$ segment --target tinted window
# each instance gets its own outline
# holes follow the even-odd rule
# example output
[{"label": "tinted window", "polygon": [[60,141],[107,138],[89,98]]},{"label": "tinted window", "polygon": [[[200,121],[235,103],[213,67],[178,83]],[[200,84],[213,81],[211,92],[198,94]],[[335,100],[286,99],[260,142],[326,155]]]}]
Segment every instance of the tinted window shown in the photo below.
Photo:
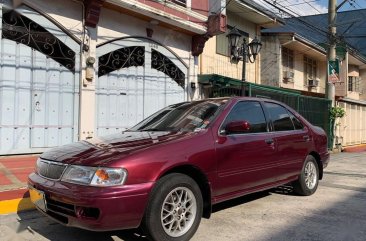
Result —
[{"label": "tinted window", "polygon": [[280,105],[272,103],[265,103],[265,105],[271,117],[273,125],[274,131],[281,131],[294,130],[294,126],[292,122],[288,113],[287,109]]},{"label": "tinted window", "polygon": [[289,113],[290,117],[294,125],[296,130],[300,130],[303,129],[303,125],[298,118],[294,116],[290,111]]},{"label": "tinted window", "polygon": [[253,101],[244,101],[236,104],[231,111],[227,117],[223,126],[224,126],[228,123],[234,121],[245,121],[249,122],[250,126],[250,130],[245,133],[252,133],[265,132],[267,131],[267,127],[266,120],[264,115],[263,110],[259,102]]}]

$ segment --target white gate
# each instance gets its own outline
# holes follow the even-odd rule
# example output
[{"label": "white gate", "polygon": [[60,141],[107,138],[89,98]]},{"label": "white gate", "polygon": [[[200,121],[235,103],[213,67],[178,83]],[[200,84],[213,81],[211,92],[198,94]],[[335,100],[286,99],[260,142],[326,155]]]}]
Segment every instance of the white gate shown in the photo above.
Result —
[{"label": "white gate", "polygon": [[96,88],[97,103],[96,118],[96,127],[97,135],[103,135],[126,129],[133,126],[143,119],[160,109],[168,105],[184,101],[187,99],[187,67],[178,57],[165,47],[145,38],[125,38],[102,45],[97,48],[98,63],[99,67]]},{"label": "white gate", "polygon": [[15,10],[8,9],[4,6],[0,7],[0,22],[1,26],[0,49],[0,154],[25,153],[42,151],[46,148],[69,143],[77,140],[78,122],[79,62],[80,45],[45,17],[26,6],[22,6]]}]

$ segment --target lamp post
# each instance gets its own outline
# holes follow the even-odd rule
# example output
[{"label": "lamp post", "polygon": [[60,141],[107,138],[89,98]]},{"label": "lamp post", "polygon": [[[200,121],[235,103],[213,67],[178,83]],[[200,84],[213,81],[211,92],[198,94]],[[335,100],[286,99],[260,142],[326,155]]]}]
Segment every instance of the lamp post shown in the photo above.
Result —
[{"label": "lamp post", "polygon": [[[244,96],[245,94],[244,87],[244,83],[246,80],[246,64],[248,61],[252,63],[254,63],[256,59],[256,57],[260,51],[262,46],[262,44],[256,37],[248,44],[247,44],[245,36],[243,35],[234,27],[229,33],[226,37],[229,39],[229,46],[230,52],[231,62],[237,63],[241,60],[243,61],[242,74],[242,82],[241,95]],[[239,46],[240,38],[243,37],[243,40],[241,46]]]}]

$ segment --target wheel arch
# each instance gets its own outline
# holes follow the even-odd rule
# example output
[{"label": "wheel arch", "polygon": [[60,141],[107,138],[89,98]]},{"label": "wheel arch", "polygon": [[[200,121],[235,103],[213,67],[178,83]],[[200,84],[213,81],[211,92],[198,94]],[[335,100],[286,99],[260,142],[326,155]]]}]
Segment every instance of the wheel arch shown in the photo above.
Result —
[{"label": "wheel arch", "polygon": [[182,166],[177,166],[170,169],[164,172],[159,178],[159,179],[169,174],[174,173],[180,173],[188,176],[192,178],[198,185],[201,191],[203,200],[203,212],[202,216],[205,218],[210,218],[212,210],[211,199],[211,187],[207,177],[198,167],[191,165],[180,165]]},{"label": "wheel arch", "polygon": [[313,151],[309,153],[309,155],[314,157],[317,163],[319,171],[319,179],[320,181],[323,177],[323,167],[320,156],[317,152]]}]

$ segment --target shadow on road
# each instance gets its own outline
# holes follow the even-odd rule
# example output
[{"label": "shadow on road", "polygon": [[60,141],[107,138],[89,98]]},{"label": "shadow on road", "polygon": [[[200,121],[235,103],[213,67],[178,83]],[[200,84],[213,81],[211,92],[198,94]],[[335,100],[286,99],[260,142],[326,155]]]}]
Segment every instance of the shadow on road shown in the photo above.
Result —
[{"label": "shadow on road", "polygon": [[[363,241],[366,236],[366,219],[365,221],[366,211],[365,207],[366,199],[366,192],[355,192],[350,195],[345,195],[342,199],[337,202],[326,204],[320,210],[314,210],[310,213],[306,213],[307,209],[299,205],[296,210],[286,209],[281,211],[278,216],[288,215],[292,217],[291,222],[281,227],[281,229],[273,229],[267,239],[260,240],[287,240],[309,240],[314,241],[319,240],[358,240]],[[43,238],[54,241],[94,241],[98,240],[107,241],[117,240],[132,241],[147,241],[140,230],[130,230],[106,232],[95,232],[83,230],[75,228],[66,227],[51,220],[37,211],[19,212],[18,228],[17,233],[27,231],[33,234],[34,239],[23,239],[26,240],[39,240]],[[246,204],[260,199],[269,197],[276,194],[285,195],[291,200],[297,199],[294,194],[291,186],[285,185],[270,190],[248,195],[232,200],[218,204],[213,206],[213,211],[217,214],[231,208],[243,205],[244,210]],[[316,194],[310,197],[300,197],[306,199],[310,202],[324,202],[325,200],[321,198]],[[350,194],[348,190],[342,188],[338,191],[345,194]],[[265,227],[271,227],[272,219],[266,221]],[[321,185],[320,187],[328,191],[330,187]],[[207,237],[208,241],[213,237]],[[245,230],[245,226],[240,228]],[[248,239],[240,239],[241,241]]]},{"label": "shadow on road", "polygon": [[256,193],[255,193],[240,197],[237,198],[213,205],[212,210],[213,213],[225,210],[226,209],[241,205],[260,199],[266,197],[270,195],[269,191],[264,191]]}]

